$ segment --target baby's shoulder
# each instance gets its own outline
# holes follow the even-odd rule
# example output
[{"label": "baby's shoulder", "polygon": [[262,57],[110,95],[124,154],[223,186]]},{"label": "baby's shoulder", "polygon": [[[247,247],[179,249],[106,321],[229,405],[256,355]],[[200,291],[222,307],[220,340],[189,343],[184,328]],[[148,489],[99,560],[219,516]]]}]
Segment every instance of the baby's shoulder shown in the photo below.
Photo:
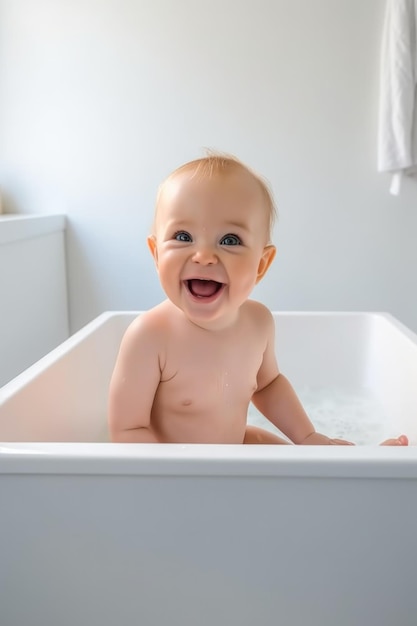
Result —
[{"label": "baby's shoulder", "polygon": [[162,302],[161,304],[139,314],[128,327],[125,334],[124,340],[131,343],[158,343],[161,338],[166,332],[170,325],[170,317],[169,312]]},{"label": "baby's shoulder", "polygon": [[273,317],[271,311],[263,304],[257,301],[253,300],[247,300],[244,306],[244,313],[250,321],[256,322],[254,323],[268,326],[273,324]]}]

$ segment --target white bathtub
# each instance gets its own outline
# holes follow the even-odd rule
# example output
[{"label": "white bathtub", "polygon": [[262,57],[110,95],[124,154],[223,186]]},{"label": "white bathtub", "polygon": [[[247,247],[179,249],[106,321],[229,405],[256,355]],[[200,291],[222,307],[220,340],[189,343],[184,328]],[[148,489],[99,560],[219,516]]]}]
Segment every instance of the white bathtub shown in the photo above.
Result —
[{"label": "white bathtub", "polygon": [[[205,625],[362,626],[415,626],[417,619],[417,448],[256,446],[181,445],[128,445],[107,443],[106,414],[107,387],[121,337],[135,313],[105,313],[0,390],[0,516],[0,626],[61,625]],[[338,397],[350,407],[359,433],[361,420],[376,439],[405,433],[417,444],[417,337],[388,315],[378,314],[276,313],[279,364],[303,397],[331,399],[329,429],[348,422],[346,414],[339,420]]]}]

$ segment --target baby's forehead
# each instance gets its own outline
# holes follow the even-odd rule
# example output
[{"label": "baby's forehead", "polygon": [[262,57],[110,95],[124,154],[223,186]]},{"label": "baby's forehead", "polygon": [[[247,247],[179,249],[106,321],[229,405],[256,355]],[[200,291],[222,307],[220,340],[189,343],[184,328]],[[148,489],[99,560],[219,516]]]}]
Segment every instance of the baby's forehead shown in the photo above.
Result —
[{"label": "baby's forehead", "polygon": [[196,170],[186,170],[175,172],[162,184],[158,198],[158,205],[183,200],[200,195],[233,195],[244,199],[263,200],[262,190],[259,183],[253,175],[242,167],[239,166],[225,172],[203,173]]}]

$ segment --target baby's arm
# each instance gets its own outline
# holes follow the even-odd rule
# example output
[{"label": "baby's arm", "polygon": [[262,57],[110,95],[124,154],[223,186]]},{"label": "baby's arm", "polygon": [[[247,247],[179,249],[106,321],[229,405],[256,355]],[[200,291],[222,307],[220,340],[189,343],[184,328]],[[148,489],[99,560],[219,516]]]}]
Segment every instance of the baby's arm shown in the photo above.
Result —
[{"label": "baby's arm", "polygon": [[342,440],[332,440],[326,436],[316,432],[314,426],[308,417],[293,388],[287,378],[279,372],[274,379],[267,385],[256,392],[252,399],[255,406],[283,433],[295,444],[312,445],[329,445],[333,444],[344,445],[348,445],[350,443]]},{"label": "baby's arm", "polygon": [[267,345],[258,375],[258,388],[253,397],[252,401],[259,411],[293,442],[297,444],[312,445],[349,445],[348,441],[331,439],[326,436],[316,432],[314,426],[310,420],[288,379],[279,371],[275,355],[275,330],[273,316],[265,309],[263,322],[266,326],[268,334]]},{"label": "baby's arm", "polygon": [[119,352],[111,380],[109,392],[109,425],[111,441],[121,443],[157,443],[159,440],[151,425],[151,412],[155,394],[160,380],[160,371],[158,349],[158,336],[152,323],[152,318],[144,315],[138,317],[128,328],[122,340]]},{"label": "baby's arm", "polygon": [[[330,438],[325,435],[316,432],[314,427],[309,419],[289,381],[279,372],[275,355],[275,328],[272,316],[269,311],[265,316],[265,321],[268,331],[268,341],[261,367],[258,373],[258,388],[252,399],[255,406],[278,428],[294,443],[306,445],[355,445],[345,440]],[[381,445],[388,446],[408,446],[408,438],[404,435],[383,441]],[[265,441],[259,441],[261,435],[257,434],[258,441],[250,441],[250,443],[271,443],[269,437],[265,437]]]}]

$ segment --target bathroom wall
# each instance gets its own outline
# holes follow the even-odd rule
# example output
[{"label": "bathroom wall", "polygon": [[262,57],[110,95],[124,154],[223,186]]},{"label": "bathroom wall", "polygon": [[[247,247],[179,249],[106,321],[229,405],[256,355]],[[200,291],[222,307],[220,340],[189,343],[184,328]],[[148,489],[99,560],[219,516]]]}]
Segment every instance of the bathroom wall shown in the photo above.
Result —
[{"label": "bathroom wall", "polygon": [[389,196],[389,176],[376,173],[379,52],[385,3],[380,0],[212,0],[37,0],[0,0],[0,186],[3,190],[5,211],[27,213],[66,213],[68,217],[67,244],[71,329],[75,330],[106,309],[147,309],[163,297],[145,242],[158,183],[173,167],[201,155],[205,146],[233,153],[270,179],[281,215],[274,236],[279,251],[275,264],[253,294],[275,310],[388,310],[417,332],[416,274],[417,270],[417,180],[406,180],[400,198]]}]

